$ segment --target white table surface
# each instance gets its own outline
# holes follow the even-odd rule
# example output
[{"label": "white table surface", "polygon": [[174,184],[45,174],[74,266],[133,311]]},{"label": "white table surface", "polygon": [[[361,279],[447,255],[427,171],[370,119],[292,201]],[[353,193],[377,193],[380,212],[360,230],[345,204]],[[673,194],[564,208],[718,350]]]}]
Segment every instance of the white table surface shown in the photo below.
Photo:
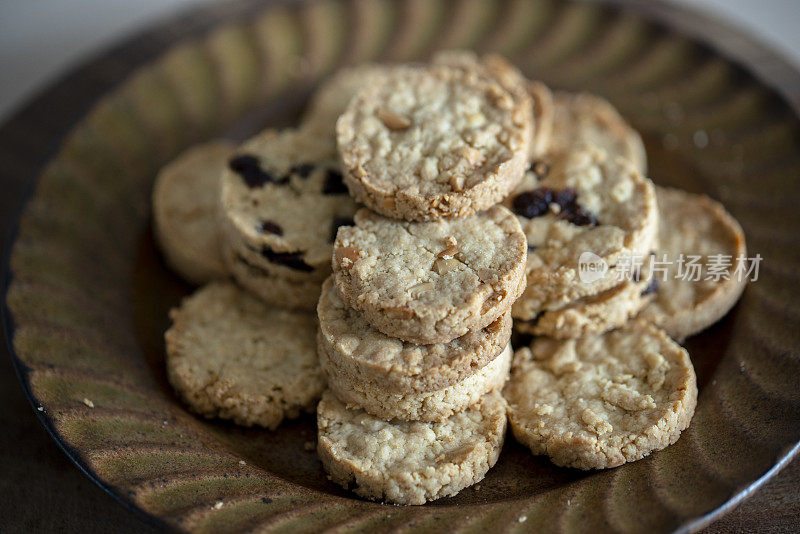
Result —
[{"label": "white table surface", "polygon": [[[61,74],[105,47],[164,15],[199,4],[208,0],[0,0],[0,114],[1,120]],[[747,30],[800,66],[800,0],[674,0],[712,13]]]}]

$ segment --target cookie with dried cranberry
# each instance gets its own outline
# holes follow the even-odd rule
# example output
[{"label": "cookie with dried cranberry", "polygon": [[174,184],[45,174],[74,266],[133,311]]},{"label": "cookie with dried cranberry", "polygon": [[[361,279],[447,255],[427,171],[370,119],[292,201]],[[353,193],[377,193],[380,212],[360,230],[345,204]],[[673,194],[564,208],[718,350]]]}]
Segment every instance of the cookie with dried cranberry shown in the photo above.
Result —
[{"label": "cookie with dried cranberry", "polygon": [[[555,158],[550,165],[534,164],[518,188],[506,201],[506,205],[517,215],[528,241],[527,288],[512,310],[515,319],[533,320],[542,309],[555,309],[581,298],[596,295],[621,283],[619,263],[646,257],[652,249],[657,232],[658,214],[654,186],[624,159],[613,157],[596,147],[586,146]],[[589,260],[599,266],[595,273],[582,272]]]},{"label": "cookie with dried cranberry", "polygon": [[330,260],[333,242],[338,226],[351,224],[356,205],[345,188],[332,140],[303,130],[292,129],[283,131],[266,131],[242,145],[231,160],[222,178],[220,205],[222,226],[225,238],[238,254],[252,264],[275,276],[297,282],[316,281],[318,286],[330,273]]},{"label": "cookie with dried cranberry", "polygon": [[230,156],[235,151],[235,145],[227,141],[217,140],[190,148],[160,170],[155,183],[152,196],[154,232],[165,259],[171,268],[191,283],[198,284],[228,276],[228,272],[222,258],[220,244],[221,239],[216,217],[220,177]]},{"label": "cookie with dried cranberry", "polygon": [[336,287],[345,303],[363,314],[364,319],[385,335],[420,344],[445,343],[472,331],[484,328],[506,312],[524,289],[525,279],[526,240],[516,217],[502,205],[494,207],[467,218],[420,222],[401,221],[383,217],[364,208],[356,213],[354,226],[340,228],[334,247],[333,266]]},{"label": "cookie with dried cranberry", "polygon": [[647,160],[644,145],[638,132],[634,130],[608,101],[598,96],[586,93],[578,93],[556,92],[553,97],[554,112],[553,117],[553,127],[548,149],[551,155],[563,154],[582,144],[594,145],[606,151],[611,155],[626,158],[641,173],[647,173]]},{"label": "cookie with dried cranberry", "polygon": [[[655,257],[665,265],[666,273],[657,275],[657,288],[655,300],[643,310],[641,316],[664,329],[678,341],[705,329],[725,315],[734,305],[742,293],[746,284],[746,247],[744,234],[738,222],[717,202],[707,197],[669,188],[656,187],[660,213],[659,245]],[[681,256],[683,260],[684,276],[680,276]],[[697,268],[687,266],[693,263]]]},{"label": "cookie with dried cranberry", "polygon": [[520,101],[484,69],[474,69],[442,65],[392,67],[377,83],[358,91],[337,123],[337,140],[349,191],[359,200],[375,211],[389,217],[421,221],[452,217],[465,217],[500,202],[519,183],[526,165],[532,125],[530,99]]}]

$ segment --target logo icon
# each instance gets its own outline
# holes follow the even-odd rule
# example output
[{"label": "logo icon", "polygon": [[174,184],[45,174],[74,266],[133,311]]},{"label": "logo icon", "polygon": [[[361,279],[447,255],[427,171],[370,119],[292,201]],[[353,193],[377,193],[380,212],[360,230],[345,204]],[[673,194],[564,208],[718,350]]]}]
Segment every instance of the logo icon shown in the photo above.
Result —
[{"label": "logo icon", "polygon": [[578,272],[580,281],[588,284],[602,279],[608,271],[609,267],[606,261],[593,252],[585,251],[579,257],[579,267]]}]

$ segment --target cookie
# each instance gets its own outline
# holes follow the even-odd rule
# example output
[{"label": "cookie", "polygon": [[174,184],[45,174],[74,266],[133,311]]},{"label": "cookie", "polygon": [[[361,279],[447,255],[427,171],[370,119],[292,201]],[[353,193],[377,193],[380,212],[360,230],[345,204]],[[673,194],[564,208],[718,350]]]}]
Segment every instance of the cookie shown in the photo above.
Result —
[{"label": "cookie", "polygon": [[222,178],[220,205],[223,235],[233,248],[250,262],[277,276],[298,282],[317,280],[317,287],[330,273],[330,262],[333,240],[339,225],[351,224],[356,207],[343,184],[335,149],[331,140],[300,130],[273,131],[269,130],[250,140],[237,150]]},{"label": "cookie", "polygon": [[[705,196],[691,194],[675,189],[656,187],[660,213],[659,247],[655,258],[659,261],[666,261],[666,273],[656,273],[657,290],[655,300],[644,309],[641,316],[664,329],[674,338],[680,341],[706,328],[720,319],[732,308],[741,295],[747,281],[746,276],[739,276],[737,269],[747,272],[745,260],[747,254],[744,234],[738,222],[718,203]],[[678,276],[679,259],[682,254],[689,263],[690,256],[700,256],[696,263],[702,267],[698,272],[699,281],[685,280]],[[715,280],[716,275],[708,270],[717,255],[730,256],[725,277]],[[684,267],[688,272],[693,269]]]},{"label": "cookie", "polygon": [[443,497],[454,495],[462,489],[480,481],[496,462],[503,444],[507,420],[505,411],[506,405],[499,393],[488,394],[479,405],[457,414],[442,422],[430,423],[380,420],[359,409],[348,408],[328,390],[323,395],[317,411],[318,435],[318,454],[330,479],[365,498],[398,504],[417,505]]},{"label": "cookie", "polygon": [[442,65],[394,67],[379,82],[356,93],[337,123],[337,139],[345,174],[345,182],[356,199],[382,215],[410,220],[434,220],[444,217],[464,217],[500,202],[519,182],[526,166],[531,134],[531,117],[530,100],[520,102],[483,69],[469,69]]},{"label": "cookie", "polygon": [[507,380],[512,356],[512,348],[508,345],[490,362],[459,381],[441,389],[432,391],[398,390],[390,390],[378,382],[357,374],[349,374],[339,358],[335,360],[328,354],[320,340],[320,363],[325,373],[330,390],[342,401],[349,406],[361,408],[369,414],[384,420],[398,420],[432,422],[443,421],[454,414],[460,412],[477,403],[487,393],[500,390]]},{"label": "cookie", "polygon": [[220,177],[235,147],[230,142],[218,140],[192,147],[160,170],[155,182],[152,196],[154,231],[158,243],[168,265],[186,280],[198,285],[214,279],[225,278],[228,273],[221,256],[220,239],[216,218],[216,212]]},{"label": "cookie", "polygon": [[231,282],[214,282],[204,287],[183,301],[180,307],[169,312],[173,323],[165,335],[167,374],[172,385],[185,402],[196,412],[207,417],[220,417],[247,426],[258,425],[273,429],[284,419],[297,417],[302,411],[312,411],[325,386],[325,378],[319,364],[316,349],[316,318],[312,313],[289,311],[265,304],[244,292]]},{"label": "cookie", "polygon": [[[527,288],[513,309],[514,319],[531,320],[543,309],[553,309],[612,288],[620,284],[618,263],[646,257],[652,249],[658,228],[658,212],[654,189],[650,180],[644,177],[622,158],[613,158],[597,147],[585,146],[554,159],[550,165],[534,164],[518,188],[505,202],[518,217],[528,241]],[[596,276],[581,276],[582,259],[606,267],[606,272],[598,268]]]},{"label": "cookie", "polygon": [[517,320],[514,325],[516,329],[523,333],[562,339],[575,338],[591,334],[599,334],[622,325],[641,311],[655,297],[652,290],[653,278],[652,271],[648,268],[645,274],[640,273],[635,277],[612,288],[591,296],[582,298],[559,307],[539,311],[535,318],[527,321]]},{"label": "cookie", "polygon": [[292,309],[315,311],[320,295],[321,284],[315,280],[310,280],[303,282],[296,282],[267,271],[236,251],[229,244],[223,243],[223,257],[231,275],[240,286],[266,303],[276,306]]},{"label": "cookie", "polygon": [[483,212],[464,219],[445,219],[429,222],[413,222],[392,220],[365,209],[356,212],[355,225],[340,228],[334,245],[333,266],[336,287],[346,304],[362,313],[367,322],[388,336],[419,344],[446,343],[469,332],[485,328],[505,312],[524,289],[526,241],[516,217],[503,206],[495,206]]},{"label": "cookie", "polygon": [[683,430],[687,428],[694,413],[697,396],[696,378],[688,353],[661,330],[643,321],[635,320],[621,328],[602,335],[564,341],[541,337],[515,353],[511,377],[503,392],[509,404],[509,417],[514,436],[535,454],[547,455],[557,465],[587,470],[609,468],[640,459],[675,442]]},{"label": "cookie", "polygon": [[365,380],[391,392],[429,392],[443,389],[466,378],[495,359],[507,344],[511,333],[511,312],[506,312],[485,328],[468,333],[447,343],[421,345],[405,342],[399,339],[387,336],[371,326],[359,312],[346,306],[338,294],[332,279],[328,279],[323,286],[318,309],[320,343],[340,373]]},{"label": "cookie", "polygon": [[586,93],[578,93],[556,92],[553,97],[554,108],[553,127],[548,150],[552,155],[562,154],[571,150],[576,146],[586,144],[598,146],[613,156],[620,156],[630,161],[639,172],[646,174],[647,170],[646,152],[641,137],[608,101],[598,96]]},{"label": "cookie", "polygon": [[323,83],[313,96],[303,118],[302,128],[307,131],[312,131],[330,138],[335,138],[336,121],[345,110],[351,99],[359,89],[370,87],[379,81],[385,74],[388,67],[384,65],[374,64],[364,64],[342,69]]}]

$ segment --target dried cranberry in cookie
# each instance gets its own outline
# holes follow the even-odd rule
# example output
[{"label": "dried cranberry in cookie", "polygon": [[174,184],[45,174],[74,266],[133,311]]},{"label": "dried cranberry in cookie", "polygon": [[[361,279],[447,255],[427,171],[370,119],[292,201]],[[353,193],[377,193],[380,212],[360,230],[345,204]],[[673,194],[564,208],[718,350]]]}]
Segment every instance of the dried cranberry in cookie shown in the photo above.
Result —
[{"label": "dried cranberry in cookie", "polygon": [[[594,295],[618,285],[622,282],[615,268],[618,262],[644,259],[653,248],[657,230],[658,216],[654,188],[650,180],[644,177],[625,160],[611,157],[600,148],[584,146],[553,159],[547,165],[533,164],[520,185],[504,202],[517,215],[528,241],[527,289],[514,306],[513,314],[516,319],[533,320],[542,310],[559,308],[578,299]],[[580,279],[581,255],[588,254],[609,270],[596,279]]]},{"label": "dried cranberry in cookie", "polygon": [[337,139],[345,174],[345,182],[353,195],[373,210],[386,216],[411,220],[434,220],[444,217],[463,217],[487,208],[502,200],[521,179],[526,165],[531,135],[532,117],[529,99],[519,100],[483,68],[474,69],[440,65],[393,67],[377,82],[360,90],[353,98],[337,123]]},{"label": "dried cranberry in cookie", "polygon": [[226,240],[241,258],[266,272],[298,283],[311,280],[318,286],[330,273],[330,259],[333,241],[332,228],[351,219],[357,207],[343,186],[340,166],[332,139],[301,130],[292,129],[283,131],[266,131],[242,145],[232,159],[222,179],[220,205],[223,232]]}]

